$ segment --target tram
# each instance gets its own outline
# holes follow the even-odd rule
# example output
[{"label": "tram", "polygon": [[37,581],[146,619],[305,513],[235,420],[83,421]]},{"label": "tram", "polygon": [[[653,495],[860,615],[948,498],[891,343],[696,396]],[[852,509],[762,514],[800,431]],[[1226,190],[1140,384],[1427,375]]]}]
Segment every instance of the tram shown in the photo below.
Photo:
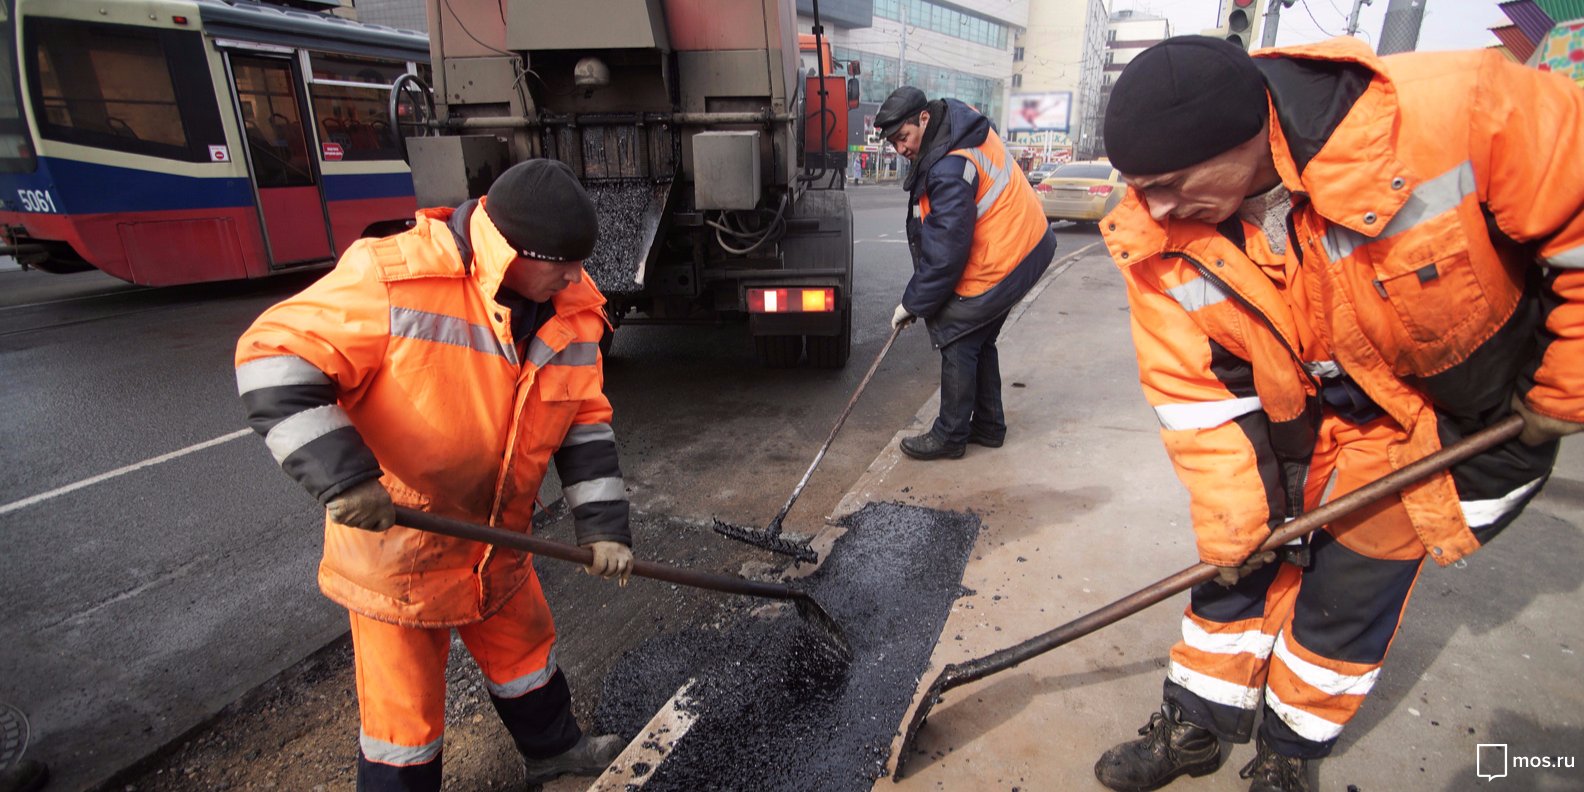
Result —
[{"label": "tram", "polygon": [[390,114],[390,86],[403,74],[426,75],[430,50],[423,34],[361,24],[326,14],[243,0],[0,0],[0,233],[0,248],[26,266],[57,273],[95,268],[136,284],[161,285],[254,278],[332,261],[358,238],[398,230],[416,210],[413,185]]}]

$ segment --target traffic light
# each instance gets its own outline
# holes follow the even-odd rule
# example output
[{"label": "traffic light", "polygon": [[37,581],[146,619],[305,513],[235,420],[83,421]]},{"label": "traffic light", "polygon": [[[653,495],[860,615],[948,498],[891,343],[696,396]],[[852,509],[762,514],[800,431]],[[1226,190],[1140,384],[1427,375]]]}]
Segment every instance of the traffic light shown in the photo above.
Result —
[{"label": "traffic light", "polygon": [[1215,29],[1206,31],[1206,34],[1221,37],[1247,50],[1253,45],[1255,34],[1255,26],[1261,10],[1261,0],[1222,0],[1219,18],[1219,26]]}]

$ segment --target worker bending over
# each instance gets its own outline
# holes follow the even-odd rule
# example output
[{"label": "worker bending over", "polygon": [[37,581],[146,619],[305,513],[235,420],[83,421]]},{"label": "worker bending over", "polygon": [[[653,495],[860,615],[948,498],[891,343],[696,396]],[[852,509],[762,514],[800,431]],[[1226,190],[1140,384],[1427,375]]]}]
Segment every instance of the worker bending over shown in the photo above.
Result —
[{"label": "worker bending over", "polygon": [[325,550],[318,577],[322,592],[349,609],[361,722],[358,786],[359,790],[439,790],[447,661],[453,628],[478,663],[494,706],[524,758],[530,785],[567,773],[598,774],[621,751],[618,737],[586,737],[572,716],[569,686],[558,667],[554,623],[527,553],[393,525],[393,503],[449,517],[527,533],[546,466],[554,458],[580,544],[593,550],[592,573],[625,580],[631,569],[629,514],[603,382],[599,342],[606,325],[604,299],[581,267],[599,234],[594,205],[566,165],[536,158],[507,169],[478,202],[420,211],[412,231],[352,245],[332,271],[308,289],[267,310],[239,340],[235,375],[252,424],[283,468],[327,508]]},{"label": "worker bending over", "polygon": [[[1580,430],[1584,400],[1584,91],[1562,78],[1512,64],[1493,51],[1376,56],[1353,38],[1250,54],[1223,40],[1187,35],[1156,44],[1131,62],[1116,84],[1104,123],[1108,153],[1130,187],[1126,200],[1101,223],[1105,239],[1127,286],[1142,384],[1177,472],[1189,490],[1200,559],[1220,568],[1217,580],[1195,587],[1169,662],[1163,705],[1135,739],[1107,751],[1094,768],[1100,781],[1115,790],[1153,790],[1181,774],[1208,775],[1222,763],[1222,740],[1258,743],[1242,774],[1255,790],[1308,790],[1308,761],[1327,756],[1372,689],[1426,556],[1445,566],[1478,550],[1513,521],[1548,479],[1561,435]],[[1304,544],[1252,555],[1281,524],[1515,413],[1526,419],[1522,436],[1327,526]]]}]

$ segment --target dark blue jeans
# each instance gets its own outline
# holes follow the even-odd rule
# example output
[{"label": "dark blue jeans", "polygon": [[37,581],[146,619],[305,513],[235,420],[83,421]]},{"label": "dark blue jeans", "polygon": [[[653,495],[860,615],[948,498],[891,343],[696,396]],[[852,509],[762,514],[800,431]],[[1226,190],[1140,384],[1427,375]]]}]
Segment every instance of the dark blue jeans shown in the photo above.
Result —
[{"label": "dark blue jeans", "polygon": [[1007,317],[1003,315],[988,324],[960,337],[940,350],[942,362],[940,412],[931,432],[948,445],[956,446],[965,445],[971,432],[992,439],[1004,439],[1006,428],[1001,392],[997,338]]}]

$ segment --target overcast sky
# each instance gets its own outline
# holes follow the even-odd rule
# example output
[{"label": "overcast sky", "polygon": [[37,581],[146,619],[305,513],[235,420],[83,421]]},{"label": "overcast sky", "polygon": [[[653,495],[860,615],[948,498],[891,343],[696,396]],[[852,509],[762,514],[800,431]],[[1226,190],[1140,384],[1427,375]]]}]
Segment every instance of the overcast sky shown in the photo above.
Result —
[{"label": "overcast sky", "polygon": [[[1421,51],[1477,48],[1499,43],[1487,28],[1509,23],[1495,0],[1420,0],[1426,3],[1418,47]],[[1294,6],[1281,9],[1277,45],[1308,43],[1344,33],[1353,0],[1299,0]],[[1111,10],[1133,9],[1169,19],[1175,34],[1197,33],[1215,24],[1219,0],[1112,0]],[[1379,37],[1389,0],[1372,0],[1372,4],[1364,6],[1359,17],[1359,37],[1373,46]],[[1262,36],[1264,22],[1262,18],[1256,26],[1256,45]]]}]

